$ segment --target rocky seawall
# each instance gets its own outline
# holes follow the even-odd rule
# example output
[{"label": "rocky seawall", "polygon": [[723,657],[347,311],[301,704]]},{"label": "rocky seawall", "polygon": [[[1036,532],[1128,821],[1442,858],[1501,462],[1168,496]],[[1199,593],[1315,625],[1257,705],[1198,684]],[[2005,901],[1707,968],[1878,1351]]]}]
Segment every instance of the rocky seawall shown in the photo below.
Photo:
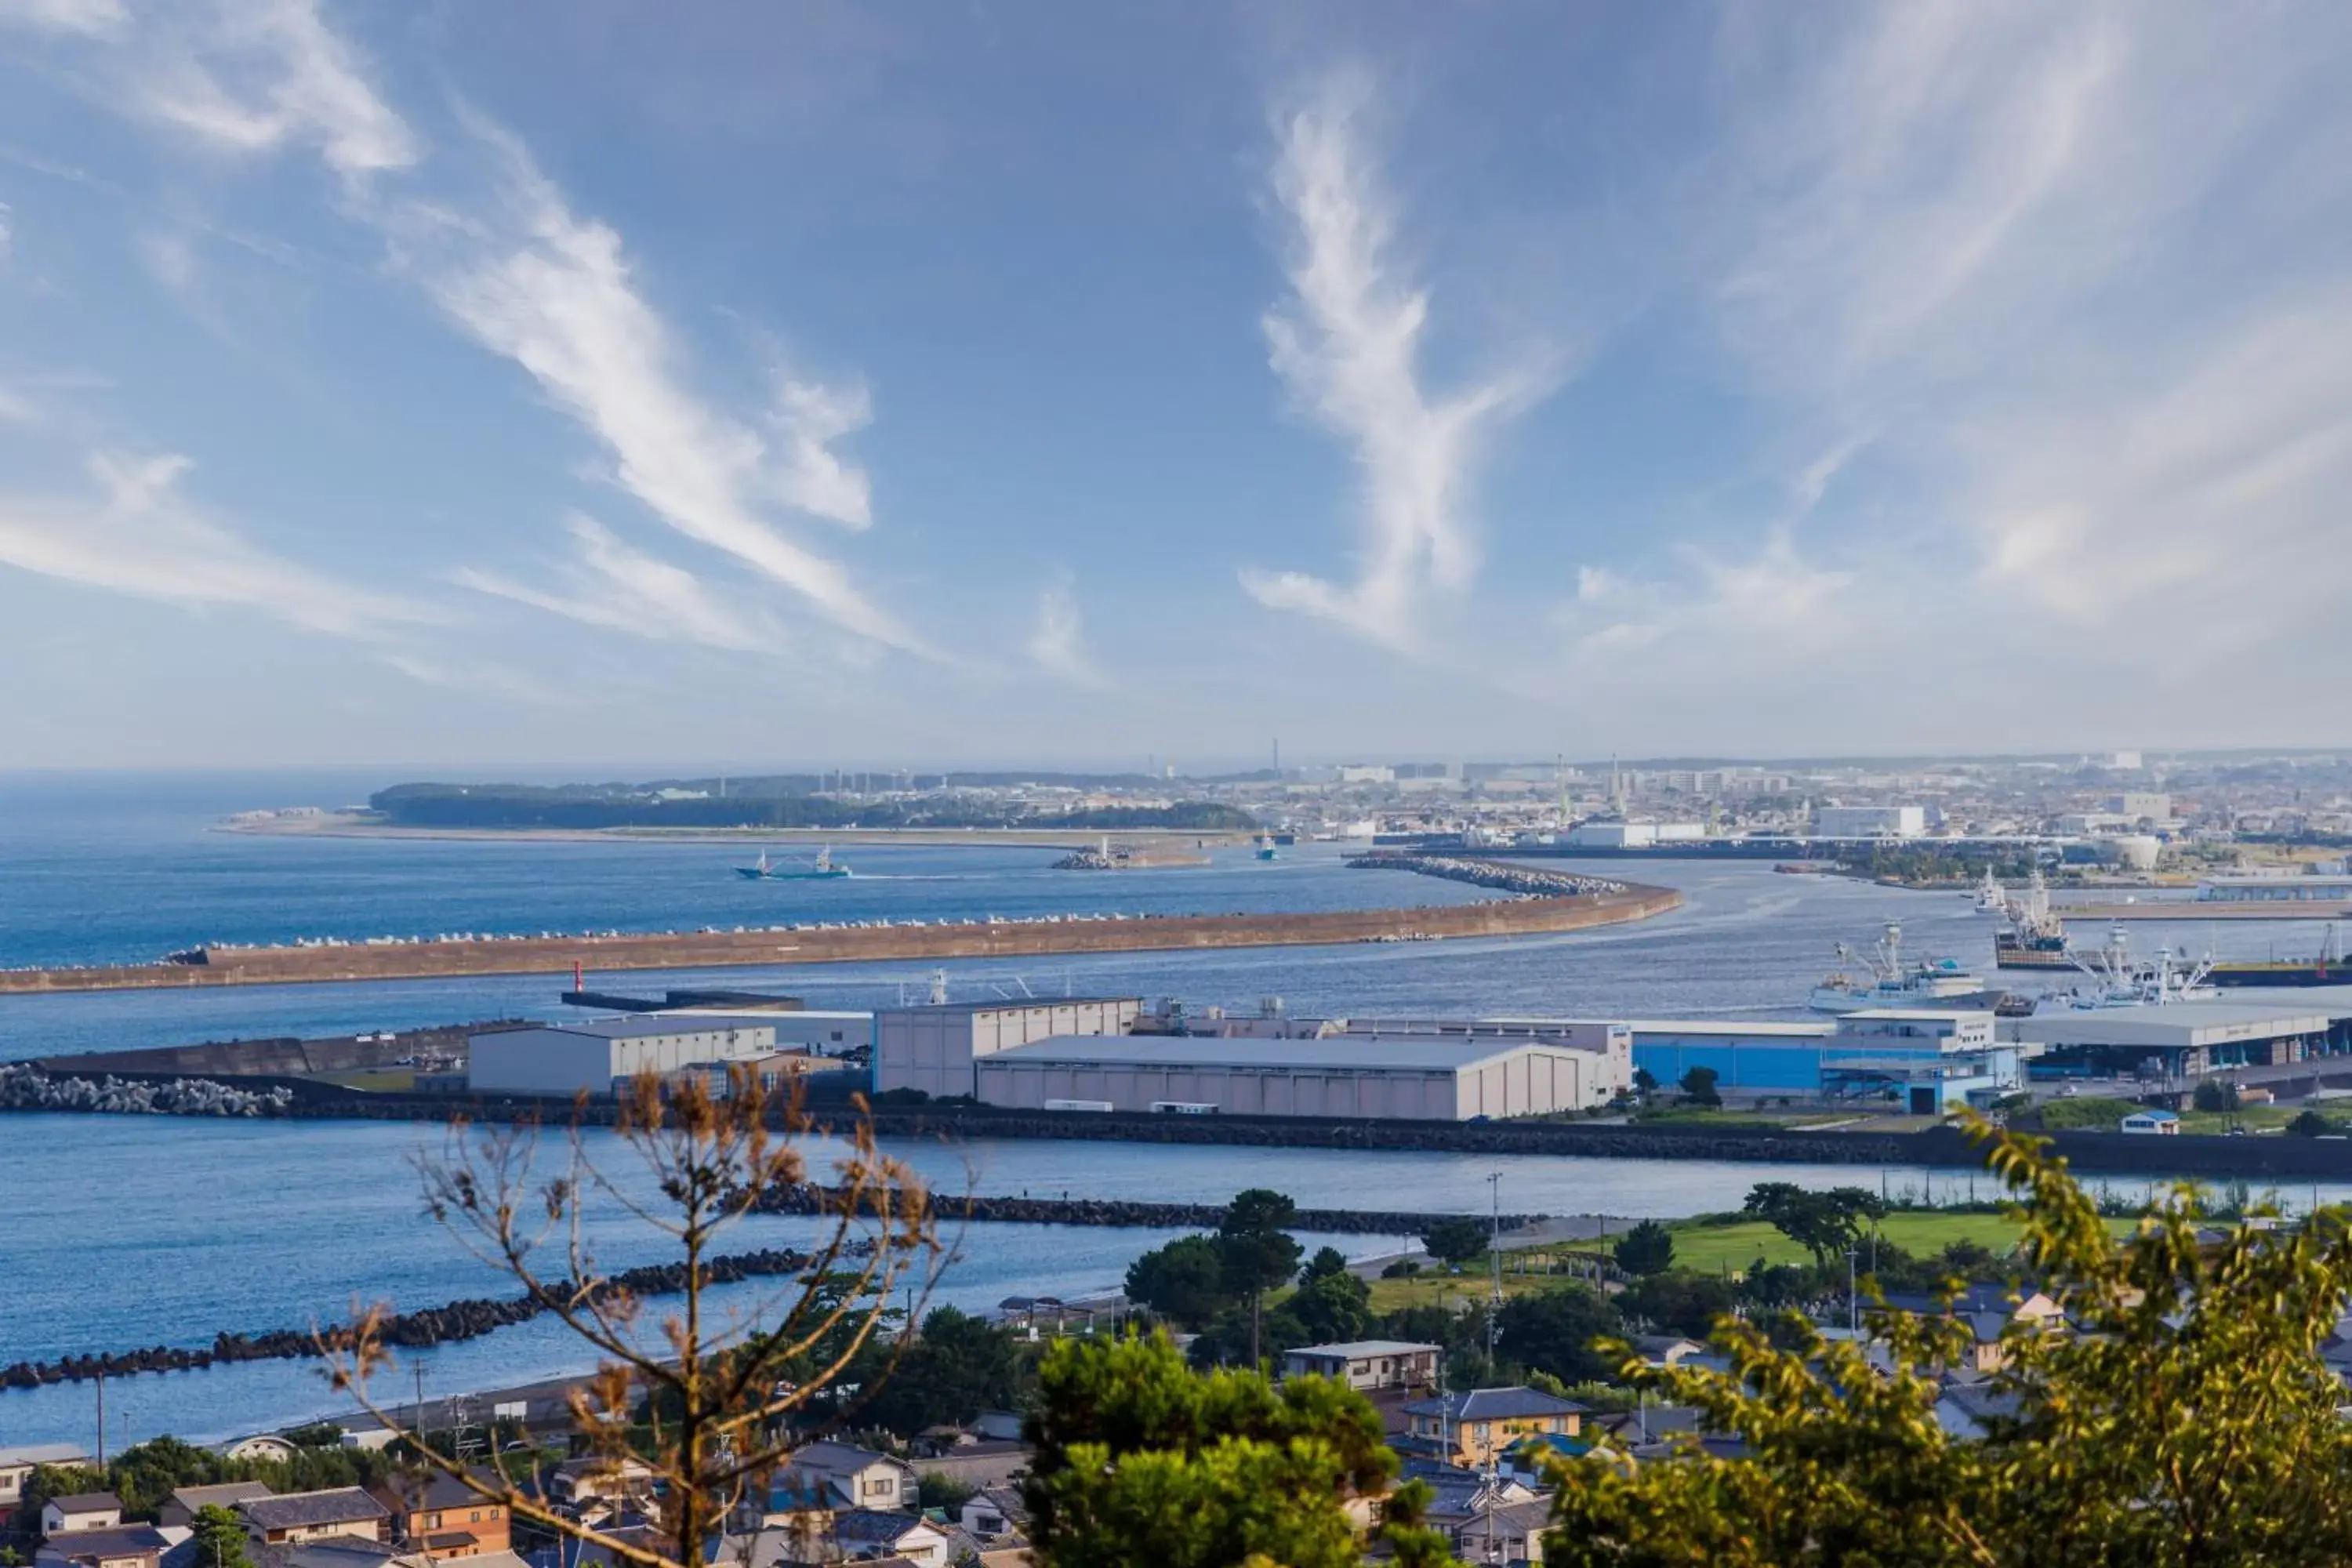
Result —
[{"label": "rocky seawall", "polygon": [[[931,1195],[935,1214],[943,1222],[1007,1223],[1115,1227],[1213,1229],[1223,1222],[1227,1209],[1222,1205],[1164,1203],[1101,1199],[973,1195],[968,1196],[935,1192]],[[1461,1216],[1430,1212],[1316,1209],[1299,1209],[1290,1228],[1318,1233],[1416,1237],[1438,1220]],[[764,1212],[797,1215],[837,1213],[842,1195],[837,1190],[804,1184],[773,1188],[762,1195],[759,1206]],[[1544,1215],[1504,1214],[1499,1220],[1505,1229],[1520,1228],[1551,1217]],[[1484,1222],[1492,1216],[1472,1215]]]},{"label": "rocky seawall", "polygon": [[[337,1325],[245,1333],[223,1331],[205,1347],[170,1346],[69,1356],[48,1362],[20,1362],[0,1368],[0,1388],[36,1388],[44,1384],[143,1373],[190,1370],[233,1363],[314,1357],[348,1348],[352,1340],[349,1327]],[[476,1338],[534,1318],[546,1309],[540,1298],[525,1295],[512,1298],[465,1300],[385,1318],[379,1330],[384,1342],[400,1348],[422,1348]],[[759,1277],[799,1274],[810,1265],[810,1255],[787,1248],[712,1258],[704,1264],[705,1279],[722,1285]],[[625,1270],[599,1283],[597,1294],[646,1296],[679,1293],[687,1282],[684,1264],[675,1263]],[[550,1288],[559,1291],[567,1288],[560,1281]]]},{"label": "rocky seawall", "polygon": [[0,1110],[72,1111],[97,1113],[226,1117],[265,1117],[288,1115],[294,1100],[290,1090],[283,1087],[247,1089],[200,1078],[173,1078],[150,1081],[57,1075],[28,1065],[0,1064]]}]

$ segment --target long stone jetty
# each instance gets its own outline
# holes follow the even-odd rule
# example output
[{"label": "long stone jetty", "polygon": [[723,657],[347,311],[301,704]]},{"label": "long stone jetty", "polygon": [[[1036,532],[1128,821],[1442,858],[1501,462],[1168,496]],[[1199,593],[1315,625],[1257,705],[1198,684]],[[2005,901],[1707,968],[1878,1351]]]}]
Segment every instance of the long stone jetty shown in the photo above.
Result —
[{"label": "long stone jetty", "polygon": [[660,970],[979,958],[1013,959],[1097,952],[1221,949],[1485,938],[1564,932],[1644,920],[1675,910],[1683,900],[1673,889],[1612,883],[1613,890],[1519,897],[1462,904],[1298,913],[1246,913],[806,925],[688,932],[497,936],[194,948],[155,963],[0,971],[0,994],[324,982],[375,981],[569,971],[576,963],[595,971]]},{"label": "long stone jetty", "polygon": [[[348,1326],[331,1325],[310,1328],[283,1328],[251,1333],[220,1331],[208,1345],[157,1346],[130,1351],[74,1354],[46,1362],[19,1362],[0,1367],[0,1389],[29,1389],[50,1384],[148,1372],[183,1371],[251,1361],[317,1357],[350,1349],[353,1337]],[[386,1317],[378,1327],[383,1342],[404,1348],[425,1348],[474,1338],[532,1319],[547,1310],[543,1297],[526,1294],[509,1298],[466,1300]],[[791,1249],[765,1250],[706,1258],[701,1270],[707,1282],[724,1284],[764,1277],[802,1275],[813,1260],[810,1254]],[[675,1294],[686,1289],[685,1265],[681,1261],[623,1270],[598,1282],[592,1293],[601,1298]],[[863,1257],[871,1243],[853,1237],[850,1250]],[[568,1282],[551,1281],[550,1293],[568,1292]]]},{"label": "long stone jetty", "polygon": [[[1089,1198],[971,1195],[935,1192],[930,1195],[934,1214],[943,1222],[1037,1224],[1113,1227],[1214,1229],[1228,1212],[1223,1205]],[[1417,1237],[1437,1221],[1458,1216],[1433,1212],[1300,1208],[1286,1227],[1310,1233]],[[803,1184],[769,1189],[758,1204],[762,1212],[791,1215],[837,1214],[845,1195],[837,1190]],[[1505,1214],[1498,1216],[1473,1214],[1466,1216],[1512,1231],[1549,1218],[1547,1215]]]}]

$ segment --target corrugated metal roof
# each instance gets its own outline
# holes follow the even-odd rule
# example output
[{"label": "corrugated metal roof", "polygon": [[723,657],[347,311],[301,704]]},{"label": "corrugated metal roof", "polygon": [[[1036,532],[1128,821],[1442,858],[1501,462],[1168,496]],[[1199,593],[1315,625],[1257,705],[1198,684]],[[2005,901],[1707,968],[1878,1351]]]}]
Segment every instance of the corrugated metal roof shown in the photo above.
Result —
[{"label": "corrugated metal roof", "polygon": [[1343,1035],[1313,1039],[1219,1038],[1167,1037],[1066,1036],[1005,1048],[978,1058],[977,1065],[1004,1064],[1101,1065],[1108,1067],[1252,1067],[1274,1069],[1454,1070],[1531,1051],[1591,1056],[1566,1043],[1526,1037]]}]

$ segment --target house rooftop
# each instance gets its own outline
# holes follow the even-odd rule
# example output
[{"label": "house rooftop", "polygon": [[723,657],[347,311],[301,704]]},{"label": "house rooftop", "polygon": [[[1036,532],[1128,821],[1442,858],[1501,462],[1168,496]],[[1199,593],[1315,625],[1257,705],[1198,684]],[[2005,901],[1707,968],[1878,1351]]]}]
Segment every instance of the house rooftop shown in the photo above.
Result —
[{"label": "house rooftop", "polygon": [[864,1468],[872,1464],[889,1460],[889,1456],[853,1444],[830,1440],[820,1440],[793,1450],[787,1460],[790,1465],[824,1470]]},{"label": "house rooftop", "polygon": [[273,1495],[272,1489],[260,1481],[247,1480],[176,1488],[171,1494],[172,1500],[191,1511],[208,1506],[231,1507],[244,1501]]},{"label": "house rooftop", "polygon": [[0,1468],[67,1465],[86,1462],[89,1457],[79,1447],[70,1444],[47,1444],[0,1447]]},{"label": "house rooftop", "polygon": [[1589,1408],[1573,1401],[1559,1398],[1523,1385],[1478,1389],[1415,1401],[1402,1406],[1407,1415],[1438,1416],[1451,1421],[1522,1418],[1584,1413]]},{"label": "house rooftop", "polygon": [[119,1512],[124,1507],[120,1498],[110,1491],[86,1494],[70,1494],[57,1496],[48,1500],[48,1505],[66,1514],[76,1514],[111,1510]]},{"label": "house rooftop", "polygon": [[921,1517],[909,1513],[860,1509],[844,1511],[835,1517],[832,1528],[836,1540],[845,1546],[854,1543],[894,1545],[917,1529],[932,1528]]},{"label": "house rooftop", "polygon": [[40,1548],[44,1553],[76,1560],[121,1557],[148,1552],[160,1554],[172,1545],[171,1540],[152,1525],[140,1524],[68,1533],[51,1538]]},{"label": "house rooftop", "polygon": [[1286,1352],[1290,1355],[1331,1359],[1357,1360],[1379,1357],[1391,1357],[1438,1352],[1442,1347],[1432,1343],[1380,1340],[1368,1340],[1297,1347]]},{"label": "house rooftop", "polygon": [[350,1487],[247,1500],[236,1505],[237,1510],[255,1527],[265,1531],[302,1528],[390,1518],[390,1510],[361,1488]]}]

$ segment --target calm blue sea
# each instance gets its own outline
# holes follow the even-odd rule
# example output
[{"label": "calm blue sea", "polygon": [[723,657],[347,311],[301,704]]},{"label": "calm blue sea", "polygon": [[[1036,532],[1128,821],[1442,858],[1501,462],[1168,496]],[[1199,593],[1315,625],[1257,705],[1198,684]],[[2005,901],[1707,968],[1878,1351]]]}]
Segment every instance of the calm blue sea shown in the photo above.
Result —
[{"label": "calm blue sea", "polygon": [[[599,928],[663,930],[793,920],[1102,910],[1307,910],[1475,897],[1450,883],[1342,868],[1334,847],[1304,846],[1271,867],[1231,852],[1207,868],[1094,875],[1053,872],[1041,851],[843,848],[860,875],[845,882],[756,884],[731,876],[732,847],[296,839],[211,832],[224,814],[257,806],[350,804],[386,781],[376,774],[0,776],[0,965],[146,960],[190,942]],[[0,1363],[79,1350],[205,1342],[214,1332],[331,1321],[376,1299],[409,1308],[504,1289],[423,1217],[409,1162],[436,1134],[415,1126],[14,1116],[0,1119]],[[1839,939],[1868,942],[1885,920],[1900,920],[1915,951],[1985,960],[1990,927],[1962,897],[1664,861],[1640,873],[1686,892],[1682,911],[1633,928],[1522,941],[1131,955],[946,966],[954,995],[1107,991],[1244,1007],[1279,994],[1296,1010],[1662,1016],[1796,1014]],[[1007,1142],[901,1151],[945,1187],[1221,1201],[1246,1185],[1272,1185],[1307,1203],[1477,1210],[1497,1169],[1507,1208],[1667,1215],[1736,1205],[1756,1173],[1738,1165]],[[0,999],[0,1058],[263,1035],[316,1034],[555,1012],[569,974],[474,980]],[[338,1408],[331,1394],[299,1363],[118,1380],[109,1387],[110,1438],[233,1435]],[[1074,1295],[1110,1287],[1157,1234],[991,1226],[964,1237],[939,1299],[982,1308],[1013,1293]],[[531,1324],[426,1357],[427,1391],[459,1392],[580,1369],[555,1330]],[[869,1006],[923,993],[929,964],[715,972],[726,983],[793,991],[821,1005]],[[0,1392],[0,1445],[93,1437],[89,1389]],[[2241,952],[2303,951],[2319,931],[2302,925],[2219,932]],[[643,1239],[613,1228],[603,1252],[616,1266],[653,1257]],[[793,1239],[802,1222],[761,1220],[740,1247]],[[1775,1169],[1780,1179],[1836,1183],[1857,1172]],[[613,984],[648,987],[702,975],[629,974]],[[2168,939],[2204,948],[2201,926]]]}]

